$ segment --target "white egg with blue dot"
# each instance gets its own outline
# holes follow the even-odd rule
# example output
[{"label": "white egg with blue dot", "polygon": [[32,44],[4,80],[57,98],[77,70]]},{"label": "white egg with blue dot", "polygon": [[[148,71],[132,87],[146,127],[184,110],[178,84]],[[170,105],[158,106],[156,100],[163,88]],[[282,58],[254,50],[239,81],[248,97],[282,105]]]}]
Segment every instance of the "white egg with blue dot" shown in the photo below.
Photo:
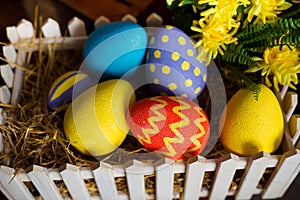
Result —
[{"label": "white egg with blue dot", "polygon": [[192,100],[198,97],[202,92],[206,85],[207,73],[206,63],[200,61],[196,58],[197,54],[197,51],[189,37],[181,30],[175,27],[167,25],[155,30],[149,42],[146,54],[146,74],[147,80],[151,85],[152,92],[159,94],[173,95],[185,97]]}]

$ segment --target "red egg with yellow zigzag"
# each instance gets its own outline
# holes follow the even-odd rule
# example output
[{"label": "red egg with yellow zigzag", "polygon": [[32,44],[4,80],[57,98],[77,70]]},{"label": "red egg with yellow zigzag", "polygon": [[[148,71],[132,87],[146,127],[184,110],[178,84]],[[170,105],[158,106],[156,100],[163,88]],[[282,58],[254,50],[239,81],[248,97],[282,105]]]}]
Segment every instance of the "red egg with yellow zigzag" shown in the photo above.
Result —
[{"label": "red egg with yellow zigzag", "polygon": [[157,96],[155,97],[143,99],[135,103],[129,110],[127,116],[127,120],[130,130],[136,138],[148,151],[155,152],[165,157],[175,160],[184,160],[201,153],[206,145],[209,137],[209,121],[206,114],[201,107],[192,101],[182,97],[170,96]]}]

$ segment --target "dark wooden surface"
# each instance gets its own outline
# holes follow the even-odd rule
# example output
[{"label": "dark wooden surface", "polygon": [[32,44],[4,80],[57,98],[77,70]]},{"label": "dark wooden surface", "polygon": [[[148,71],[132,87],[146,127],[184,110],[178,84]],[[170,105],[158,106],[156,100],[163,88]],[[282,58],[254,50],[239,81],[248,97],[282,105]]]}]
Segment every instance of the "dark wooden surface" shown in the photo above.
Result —
[{"label": "dark wooden surface", "polygon": [[[7,42],[5,31],[5,27],[15,25],[23,18],[32,21],[33,21],[34,17],[34,11],[37,4],[39,7],[39,15],[43,17],[45,20],[50,17],[58,21],[61,25],[61,27],[66,27],[68,22],[72,17],[76,16],[82,19],[86,22],[87,32],[89,33],[93,28],[93,18],[85,14],[80,12],[80,10],[73,6],[67,5],[61,1],[57,0],[10,0],[6,1],[2,0],[0,7],[0,42]],[[292,185],[288,190],[282,199],[285,200],[295,200],[300,199],[300,174],[298,176]],[[138,13],[138,19],[143,18],[153,11],[157,11],[159,15],[160,14],[166,14],[164,9],[162,9],[163,3],[161,3],[165,0],[155,0],[155,3],[149,5],[148,9]],[[0,200],[6,198],[0,193]],[[116,7],[112,12],[118,12],[118,7]],[[252,199],[258,200],[261,198],[257,196]],[[80,1],[82,2],[93,1],[91,0]],[[112,14],[115,16],[116,14]],[[160,8],[157,10],[155,9]]]},{"label": "dark wooden surface", "polygon": [[[90,1],[82,0],[61,0],[62,2],[80,12],[85,14],[87,16],[92,19],[95,19],[102,15],[106,16],[113,20],[118,20],[127,14],[132,14],[130,15],[136,16],[140,15],[140,13],[144,12],[149,5],[155,0],[120,0],[88,0]],[[117,12],[116,10],[117,7]]]}]

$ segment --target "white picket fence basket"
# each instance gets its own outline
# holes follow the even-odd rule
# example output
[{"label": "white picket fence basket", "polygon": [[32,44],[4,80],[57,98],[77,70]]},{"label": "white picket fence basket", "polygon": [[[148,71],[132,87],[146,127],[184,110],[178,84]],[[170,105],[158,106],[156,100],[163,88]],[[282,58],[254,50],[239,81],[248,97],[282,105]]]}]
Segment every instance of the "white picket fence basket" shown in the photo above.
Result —
[{"label": "white picket fence basket", "polygon": [[[48,169],[40,166],[34,165],[29,169],[24,170],[14,169],[8,166],[0,165],[0,190],[9,199],[50,199],[126,199],[138,200],[145,199],[168,199],[177,198],[189,200],[198,199],[203,196],[213,200],[218,199],[225,199],[227,195],[233,196],[237,199],[249,199],[256,194],[260,194],[262,198],[266,199],[282,197],[300,171],[300,151],[295,148],[299,136],[300,116],[293,113],[297,104],[297,93],[288,92],[286,85],[277,96],[284,112],[285,120],[285,133],[283,145],[287,151],[280,155],[272,155],[262,152],[250,157],[242,157],[232,154],[226,155],[217,159],[208,159],[198,156],[192,158],[185,162],[176,162],[166,159],[162,159],[153,164],[134,160],[122,165],[113,165],[99,161],[98,166],[88,167],[80,167],[68,164],[57,169]],[[9,64],[0,66],[2,78],[6,84],[0,87],[0,103],[6,103],[17,104],[21,88],[23,73],[22,69],[14,67],[14,63],[24,67],[28,52],[37,50],[28,45],[23,48],[18,47],[14,44],[25,41],[39,43],[41,38],[34,38],[33,24],[23,18],[17,26],[7,27],[7,35],[11,44],[3,47],[3,53]],[[49,18],[42,28],[43,36],[42,43],[47,44],[57,43],[56,50],[73,49],[80,49],[87,37],[84,22],[75,16],[68,24],[69,36],[62,37],[59,25],[55,20]],[[148,194],[145,188],[145,176],[153,176],[155,181],[155,194]],[[147,26],[162,26],[162,18],[154,13],[147,18]],[[174,177],[178,174],[183,174],[183,191],[174,191]],[[118,191],[115,178],[124,178],[127,185],[128,193]],[[87,187],[85,180],[91,180],[96,183],[98,195],[92,196]],[[214,174],[211,187],[207,188],[203,184],[206,173]],[[239,183],[236,187],[231,186],[233,178],[238,171],[244,171]],[[95,21],[95,28],[110,22],[107,18],[102,16]],[[259,184],[266,170],[272,170],[270,177],[263,186]],[[59,182],[63,182],[70,196],[64,196],[58,187]],[[122,20],[137,22],[136,18],[127,14]],[[0,125],[5,119],[5,114],[0,106]],[[2,136],[0,132],[0,152],[7,151],[2,142]],[[33,184],[36,190],[33,194],[28,187],[28,183]]]}]

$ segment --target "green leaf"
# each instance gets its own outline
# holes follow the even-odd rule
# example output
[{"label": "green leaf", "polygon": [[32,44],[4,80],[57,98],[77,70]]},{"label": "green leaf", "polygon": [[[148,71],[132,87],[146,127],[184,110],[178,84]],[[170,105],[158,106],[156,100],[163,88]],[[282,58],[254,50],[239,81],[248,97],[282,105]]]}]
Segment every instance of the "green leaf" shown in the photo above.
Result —
[{"label": "green leaf", "polygon": [[250,68],[244,71],[247,73],[251,73],[256,72],[260,70],[262,70],[262,68],[260,67],[254,67]]}]

